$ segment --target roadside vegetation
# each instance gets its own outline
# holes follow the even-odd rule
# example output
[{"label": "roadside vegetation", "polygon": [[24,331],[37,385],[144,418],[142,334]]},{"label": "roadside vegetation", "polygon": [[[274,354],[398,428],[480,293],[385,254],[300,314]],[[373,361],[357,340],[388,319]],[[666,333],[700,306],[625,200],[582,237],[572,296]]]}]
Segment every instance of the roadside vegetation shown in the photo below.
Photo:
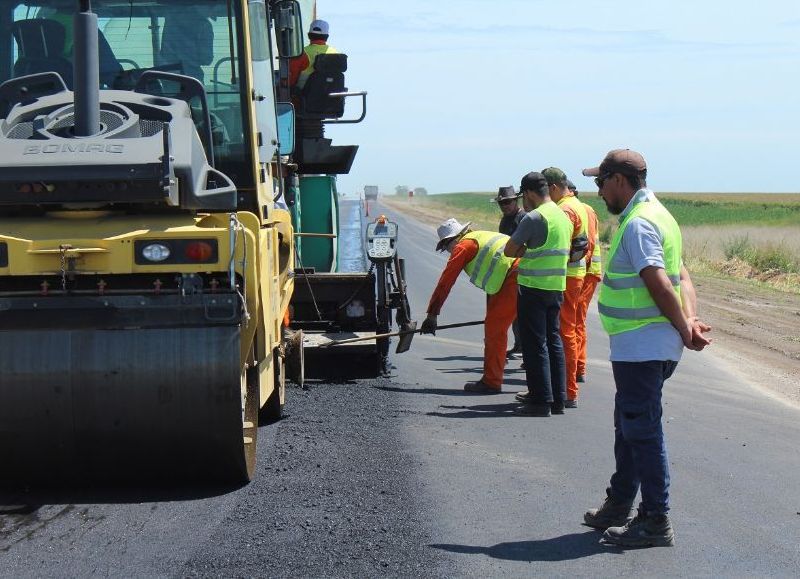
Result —
[{"label": "roadside vegetation", "polygon": [[[684,259],[693,273],[748,279],[785,291],[800,293],[800,194],[717,194],[657,193],[659,198],[675,217],[681,226],[684,234]],[[491,200],[494,193],[450,193],[417,198],[383,198],[391,203],[402,203],[404,207],[417,211],[430,222],[438,222],[447,217],[454,216],[463,222],[472,221],[478,228],[495,229],[500,216],[497,206]],[[594,207],[599,217],[601,242],[607,247],[618,225],[617,218],[608,214],[603,201],[593,192],[580,194],[581,199]]]}]

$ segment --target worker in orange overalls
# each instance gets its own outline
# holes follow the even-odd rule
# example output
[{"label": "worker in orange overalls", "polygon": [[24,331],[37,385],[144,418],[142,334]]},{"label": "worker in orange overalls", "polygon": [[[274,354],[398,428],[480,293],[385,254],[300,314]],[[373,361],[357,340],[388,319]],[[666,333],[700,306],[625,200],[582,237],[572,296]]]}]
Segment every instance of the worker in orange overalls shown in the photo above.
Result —
[{"label": "worker in orange overalls", "polygon": [[[595,210],[589,205],[584,203],[588,218],[588,246],[586,256],[586,272],[578,305],[576,330],[578,345],[578,354],[576,376],[576,383],[584,383],[586,374],[587,342],[586,320],[589,307],[596,288],[602,277],[602,266],[598,219]],[[567,187],[577,198],[578,194],[577,188],[571,181],[567,180]]]},{"label": "worker in orange overalls", "polygon": [[517,295],[517,269],[518,259],[507,257],[502,253],[509,237],[500,233],[487,231],[471,231],[469,222],[463,226],[455,218],[449,218],[437,228],[438,240],[436,251],[449,251],[450,257],[430,299],[426,317],[421,327],[422,333],[435,334],[438,315],[452,288],[462,270],[469,275],[470,282],[487,293],[487,306],[485,319],[484,358],[483,374],[480,380],[465,383],[464,390],[471,393],[492,394],[501,392],[506,358],[507,335],[509,328],[516,317]]},{"label": "worker in orange overalls", "polygon": [[563,344],[566,369],[567,398],[565,402],[565,408],[577,408],[579,389],[576,381],[578,354],[577,324],[578,306],[586,273],[585,255],[588,245],[588,216],[584,206],[566,186],[567,176],[561,169],[550,167],[541,172],[547,181],[550,197],[568,217],[573,226],[572,241],[569,260],[567,267],[566,288],[560,312],[560,332]]}]

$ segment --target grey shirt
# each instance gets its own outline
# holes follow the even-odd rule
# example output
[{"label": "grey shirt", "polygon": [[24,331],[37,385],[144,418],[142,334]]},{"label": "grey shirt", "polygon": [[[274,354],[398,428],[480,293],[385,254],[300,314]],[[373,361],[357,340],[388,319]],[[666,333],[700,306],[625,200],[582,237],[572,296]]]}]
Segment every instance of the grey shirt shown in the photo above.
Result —
[{"label": "grey shirt", "polygon": [[542,245],[547,241],[548,229],[547,221],[540,212],[534,210],[527,213],[519,223],[511,238],[516,245],[524,245],[529,249],[533,249]]},{"label": "grey shirt", "polygon": [[[655,323],[636,330],[610,335],[610,361],[635,362],[672,360],[679,361],[684,347],[679,332],[669,323]],[[618,273],[639,273],[648,266],[658,267],[664,269],[663,241],[657,228],[647,220],[637,217],[630,221],[623,235],[618,249],[607,268]],[[641,189],[636,193],[620,216],[620,222],[627,216],[635,205],[642,202],[652,202],[656,200],[655,195],[648,189]]]}]

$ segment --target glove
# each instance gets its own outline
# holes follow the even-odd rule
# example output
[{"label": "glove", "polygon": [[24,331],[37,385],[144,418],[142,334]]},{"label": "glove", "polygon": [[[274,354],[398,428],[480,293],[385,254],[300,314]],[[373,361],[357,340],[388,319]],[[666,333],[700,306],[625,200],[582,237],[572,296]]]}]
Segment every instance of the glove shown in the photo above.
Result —
[{"label": "glove", "polygon": [[422,334],[428,334],[435,335],[436,330],[438,325],[436,316],[431,316],[429,315],[423,322],[420,329]]}]

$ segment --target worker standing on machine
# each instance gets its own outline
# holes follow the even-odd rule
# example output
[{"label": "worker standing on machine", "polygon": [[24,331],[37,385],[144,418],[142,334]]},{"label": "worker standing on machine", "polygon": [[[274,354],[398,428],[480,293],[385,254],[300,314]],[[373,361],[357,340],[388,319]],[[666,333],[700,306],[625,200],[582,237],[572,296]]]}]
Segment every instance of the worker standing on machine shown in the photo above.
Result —
[{"label": "worker standing on machine", "polygon": [[[517,193],[512,186],[499,187],[497,196],[491,200],[497,203],[502,213],[502,217],[500,221],[498,229],[501,234],[512,236],[519,223],[525,215],[525,211],[519,206],[518,200],[521,196],[521,193]],[[506,358],[510,360],[520,358],[522,353],[520,336],[518,324],[516,318],[512,324],[512,331],[514,338],[514,342],[513,346],[506,354]]]},{"label": "worker standing on machine", "polygon": [[321,54],[336,54],[337,50],[333,47],[327,44],[329,33],[329,24],[323,20],[314,20],[311,24],[308,32],[309,44],[305,46],[303,54],[290,60],[289,65],[289,86],[298,90],[302,90],[308,78],[314,71],[314,62],[317,56]]},{"label": "worker standing on machine", "polygon": [[427,316],[421,327],[421,332],[435,334],[438,315],[461,271],[465,271],[474,285],[488,294],[485,322],[484,355],[483,375],[480,380],[466,383],[463,390],[470,393],[492,394],[501,392],[505,365],[508,330],[516,316],[517,270],[517,260],[503,255],[503,250],[509,238],[503,234],[487,231],[471,231],[469,222],[464,226],[455,219],[451,218],[442,223],[437,230],[439,240],[436,246],[436,251],[448,251],[451,255],[432,295],[427,310]]},{"label": "worker standing on machine", "polygon": [[[597,214],[589,204],[582,202],[586,210],[588,219],[588,239],[589,243],[586,255],[586,272],[577,309],[576,322],[576,331],[578,355],[577,360],[576,383],[585,383],[587,351],[587,338],[586,321],[589,307],[596,288],[602,277],[602,263],[598,221]],[[567,187],[577,198],[579,194],[576,187],[571,181],[567,180]]]}]

